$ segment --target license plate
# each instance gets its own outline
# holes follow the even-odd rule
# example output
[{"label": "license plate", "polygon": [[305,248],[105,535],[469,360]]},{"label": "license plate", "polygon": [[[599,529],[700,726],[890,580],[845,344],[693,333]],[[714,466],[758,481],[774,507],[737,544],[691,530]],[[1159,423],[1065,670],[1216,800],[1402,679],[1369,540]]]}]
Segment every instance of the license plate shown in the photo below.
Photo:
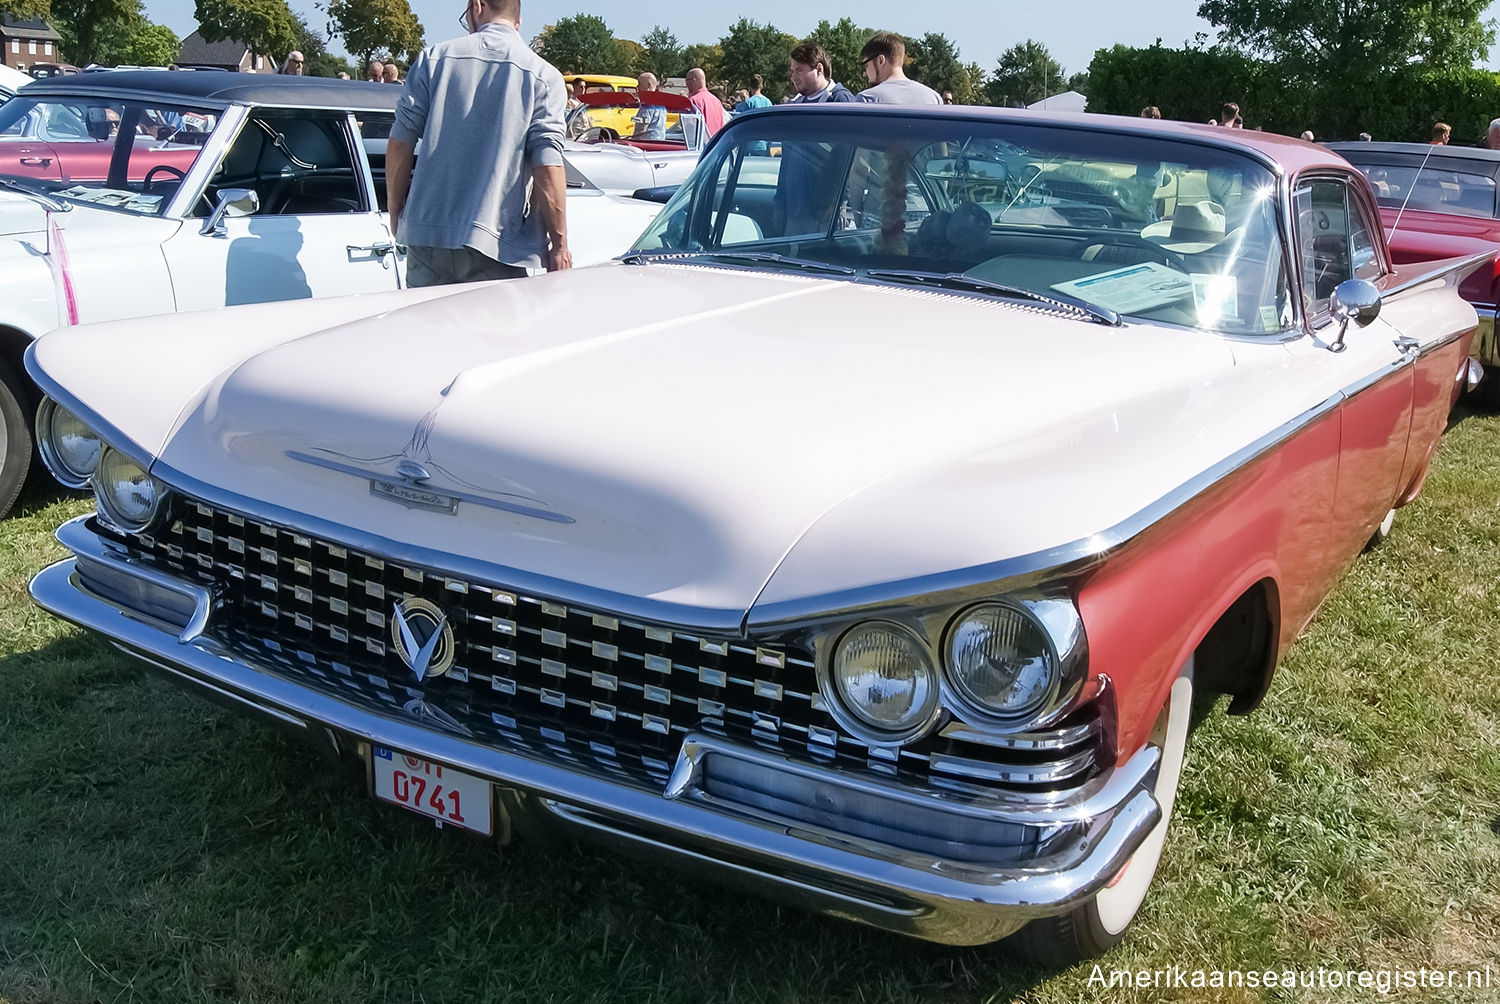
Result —
[{"label": "license plate", "polygon": [[373,747],[371,760],[375,795],[382,799],[440,822],[488,835],[492,833],[492,790],[490,782],[422,758],[381,747]]}]

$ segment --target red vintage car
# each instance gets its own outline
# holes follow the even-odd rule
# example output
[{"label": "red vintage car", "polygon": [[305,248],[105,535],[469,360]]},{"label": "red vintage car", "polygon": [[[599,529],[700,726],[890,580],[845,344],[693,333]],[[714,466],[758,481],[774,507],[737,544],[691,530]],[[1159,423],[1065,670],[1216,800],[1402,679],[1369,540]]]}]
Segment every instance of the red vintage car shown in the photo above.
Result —
[{"label": "red vintage car", "polygon": [[[78,182],[102,182],[118,174],[116,188],[131,188],[149,195],[159,182],[179,182],[190,168],[212,126],[213,115],[201,112],[92,97],[62,100],[40,100],[0,134],[0,174],[34,179],[63,188]],[[129,151],[122,150],[128,139]]]},{"label": "red vintage car", "polygon": [[[1500,151],[1419,143],[1348,142],[1328,144],[1363,172],[1374,190],[1393,258],[1398,266],[1458,255],[1500,251]],[[1480,326],[1474,340],[1474,353],[1486,370],[1486,377],[1474,393],[1474,401],[1490,409],[1500,408],[1500,347],[1495,336],[1496,307],[1500,300],[1500,264],[1500,259],[1474,273],[1462,284],[1461,293],[1479,312]]]}]

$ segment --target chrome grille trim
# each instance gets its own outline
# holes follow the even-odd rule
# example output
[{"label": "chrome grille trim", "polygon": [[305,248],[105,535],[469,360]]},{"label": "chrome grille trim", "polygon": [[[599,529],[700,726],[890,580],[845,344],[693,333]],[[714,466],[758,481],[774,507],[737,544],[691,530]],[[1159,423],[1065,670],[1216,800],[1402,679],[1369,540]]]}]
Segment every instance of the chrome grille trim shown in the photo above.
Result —
[{"label": "chrome grille trim", "polygon": [[[671,763],[686,734],[705,732],[825,763],[950,790],[1055,792],[1075,788],[1098,773],[1099,729],[1091,707],[1043,734],[1000,738],[953,725],[901,751],[867,745],[841,731],[819,694],[810,650],[677,630],[392,561],[191,500],[179,508],[180,520],[154,535],[119,537],[119,542],[215,593],[220,603],[205,631],[231,652],[241,652],[300,683],[397,715],[409,701],[424,702],[482,741],[513,743],[512,731],[544,728],[579,743],[568,754],[592,762],[592,744],[613,748],[611,769],[648,785],[664,780],[646,762]],[[456,661],[445,677],[417,682],[389,644],[388,604],[406,594],[424,597],[445,611],[456,636]]]}]

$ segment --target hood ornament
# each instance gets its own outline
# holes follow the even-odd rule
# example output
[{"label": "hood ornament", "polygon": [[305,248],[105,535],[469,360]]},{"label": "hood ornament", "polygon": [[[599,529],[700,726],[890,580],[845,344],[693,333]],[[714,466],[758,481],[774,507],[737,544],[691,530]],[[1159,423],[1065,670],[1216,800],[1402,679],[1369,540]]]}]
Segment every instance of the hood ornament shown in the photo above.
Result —
[{"label": "hood ornament", "polygon": [[[456,514],[460,502],[557,523],[570,524],[576,522],[573,517],[554,511],[544,502],[526,495],[502,491],[469,482],[436,461],[432,455],[430,441],[433,427],[442,404],[441,399],[418,422],[400,453],[371,458],[357,457],[322,448],[311,451],[287,450],[285,454],[290,459],[366,479],[369,485],[370,494],[407,507],[450,515]],[[440,476],[440,490],[434,490],[428,485],[435,473]],[[451,384],[441,393],[444,399],[452,388]]]},{"label": "hood ornament", "polygon": [[422,464],[410,459],[403,459],[396,466],[396,475],[407,482],[415,485],[430,480],[431,474]]}]

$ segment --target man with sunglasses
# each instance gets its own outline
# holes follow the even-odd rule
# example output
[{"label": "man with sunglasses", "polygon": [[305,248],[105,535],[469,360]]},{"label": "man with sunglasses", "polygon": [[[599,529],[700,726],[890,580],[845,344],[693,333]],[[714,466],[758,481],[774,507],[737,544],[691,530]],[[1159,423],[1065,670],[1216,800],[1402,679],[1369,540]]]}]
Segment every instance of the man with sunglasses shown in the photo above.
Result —
[{"label": "man with sunglasses", "polygon": [[[386,168],[391,233],[407,247],[407,283],[418,286],[519,277],[540,266],[553,271],[572,267],[565,220],[566,177],[561,154],[567,96],[561,73],[534,53],[520,35],[520,0],[469,0],[461,19],[467,35],[426,48],[409,68],[388,142]],[[417,141],[422,142],[421,168],[413,174]]]},{"label": "man with sunglasses", "polygon": [[903,69],[906,51],[905,43],[900,36],[893,33],[877,33],[865,44],[861,52],[861,59],[866,80],[871,85],[858,94],[859,100],[870,103],[917,105],[942,105],[944,99],[932,88],[906,77]]}]

